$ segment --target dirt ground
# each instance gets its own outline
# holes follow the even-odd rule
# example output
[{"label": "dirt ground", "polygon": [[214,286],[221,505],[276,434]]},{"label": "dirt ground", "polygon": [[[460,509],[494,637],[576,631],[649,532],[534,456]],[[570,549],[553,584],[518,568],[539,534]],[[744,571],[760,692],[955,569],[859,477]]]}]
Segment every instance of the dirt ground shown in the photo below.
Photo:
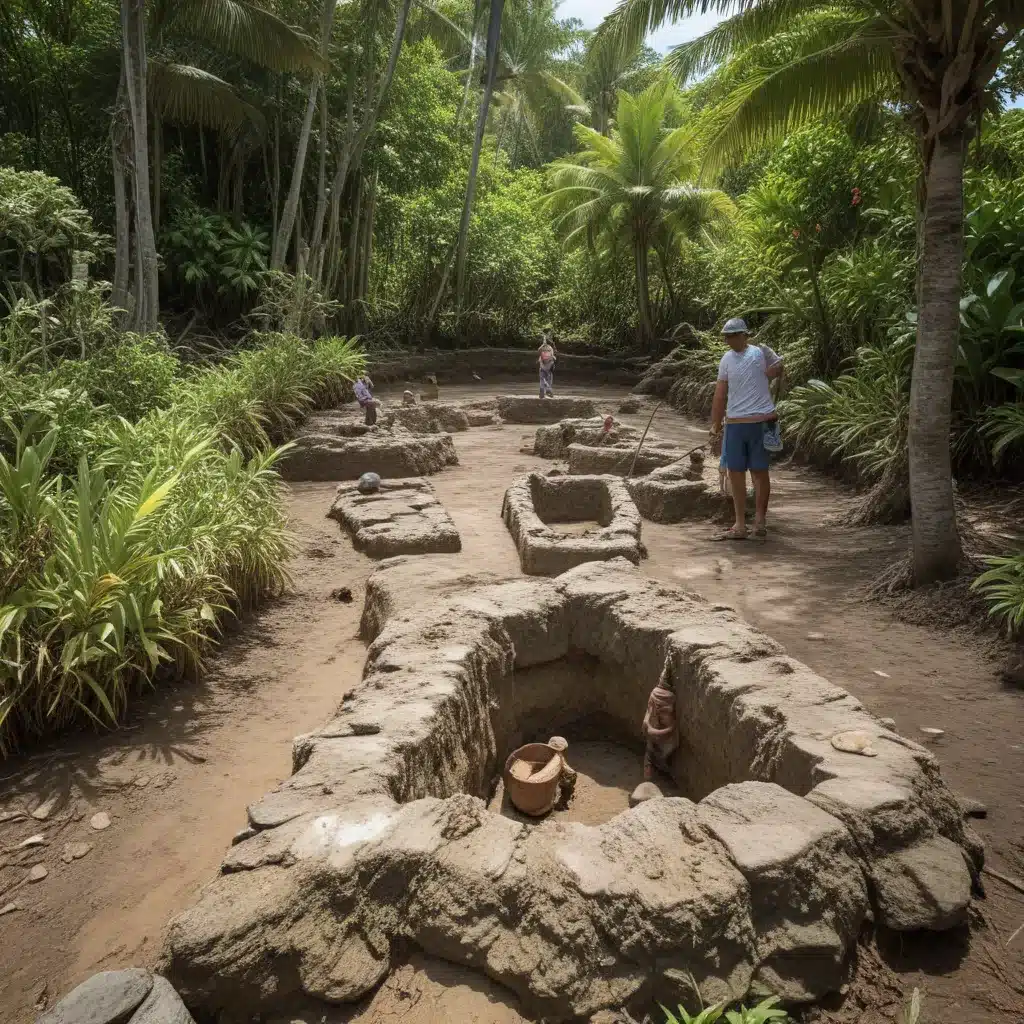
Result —
[{"label": "dirt ground", "polygon": [[[0,766],[0,912],[13,902],[17,909],[0,915],[0,1021],[22,1024],[95,970],[155,963],[167,919],[188,905],[216,870],[234,832],[245,825],[245,806],[290,773],[291,738],[324,720],[360,676],[365,650],[357,635],[363,587],[372,566],[325,517],[335,489],[327,483],[291,485],[287,499],[299,544],[292,595],[266,608],[225,638],[203,681],[141,696],[125,729],[114,734],[70,738]],[[986,803],[989,817],[975,824],[987,844],[989,865],[1006,874],[1024,878],[1024,693],[1000,683],[988,636],[904,624],[862,595],[864,586],[907,542],[904,528],[847,529],[828,523],[851,500],[848,493],[813,471],[781,467],[776,473],[768,543],[712,544],[707,524],[642,525],[649,556],[642,571],[732,606],[819,673],[846,688],[913,739],[923,726],[946,730],[934,747],[952,788]],[[894,1020],[894,996],[919,986],[926,994],[922,1024],[1024,1021],[1024,930],[1024,895],[989,876],[988,898],[977,905],[969,932],[906,939],[864,951],[860,975],[834,1020]],[[432,478],[437,494],[460,529],[467,571],[519,572],[515,549],[500,517],[502,494],[516,473],[553,464],[519,452],[531,428],[508,425],[455,435],[461,465]],[[478,975],[412,953],[368,1003],[356,1008],[297,1007],[289,1022],[525,1023],[514,997]],[[609,758],[577,747],[575,766],[589,777],[578,812],[603,818],[626,804],[627,778],[640,760],[626,754],[616,776]],[[663,407],[652,428],[663,436],[700,443],[704,432]],[[531,393],[533,384],[442,389],[444,399],[512,392]],[[574,388],[571,393],[600,397],[603,412],[614,412],[623,390]],[[32,884],[27,874],[35,863],[47,867],[47,878]],[[96,812],[107,812],[111,825],[98,831],[89,823]],[[65,846],[77,842],[93,845],[79,860]],[[342,604],[330,592],[350,587],[355,601]],[[647,415],[621,417],[642,428]],[[41,845],[21,845],[39,835]]]}]

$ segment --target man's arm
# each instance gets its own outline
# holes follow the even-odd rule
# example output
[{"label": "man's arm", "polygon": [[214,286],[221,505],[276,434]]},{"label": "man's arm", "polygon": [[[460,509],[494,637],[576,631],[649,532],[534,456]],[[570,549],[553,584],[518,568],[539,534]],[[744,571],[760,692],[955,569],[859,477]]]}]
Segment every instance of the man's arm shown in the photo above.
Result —
[{"label": "man's arm", "polygon": [[728,382],[720,379],[717,383],[712,404],[711,420],[712,422],[711,429],[712,433],[719,433],[722,427],[722,423],[725,415],[727,404]]},{"label": "man's arm", "polygon": [[761,345],[760,348],[765,359],[766,375],[769,379],[776,379],[781,377],[784,370],[784,366],[782,358],[767,345]]}]

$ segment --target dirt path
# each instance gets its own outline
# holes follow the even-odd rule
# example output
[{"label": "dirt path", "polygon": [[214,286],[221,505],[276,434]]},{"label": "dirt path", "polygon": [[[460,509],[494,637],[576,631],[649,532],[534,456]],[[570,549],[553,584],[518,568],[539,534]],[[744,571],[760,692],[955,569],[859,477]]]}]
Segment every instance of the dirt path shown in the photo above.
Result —
[{"label": "dirt path", "polygon": [[[140,699],[128,729],[111,736],[71,739],[0,770],[0,908],[13,901],[20,909],[0,917],[0,1020],[23,1024],[43,1005],[97,969],[154,962],[168,918],[188,904],[216,869],[233,833],[245,824],[244,806],[290,772],[291,738],[327,718],[361,672],[364,650],[356,635],[364,581],[373,563],[356,553],[324,516],[334,488],[330,483],[293,486],[288,499],[300,550],[294,564],[295,595],[270,607],[225,640],[205,681]],[[953,788],[987,803],[990,817],[978,823],[993,867],[1024,876],[1024,693],[1003,688],[980,648],[961,637],[904,625],[860,597],[861,586],[906,543],[902,529],[846,530],[825,523],[849,498],[830,482],[808,471],[779,471],[769,543],[712,544],[706,525],[643,526],[650,557],[643,571],[733,606],[818,672],[845,687],[912,738],[923,725],[946,730],[935,748]],[[961,934],[909,941],[881,953],[906,987],[921,986],[927,994],[925,1021],[971,1024],[1024,1020],[1024,932],[1007,948],[1008,937],[1024,920],[1024,897],[990,879],[988,900],[980,905],[969,944]],[[456,435],[461,465],[432,479],[461,533],[466,570],[518,573],[518,559],[498,514],[504,490],[517,472],[552,464],[518,452],[530,429],[509,425]],[[482,978],[419,958],[393,976],[366,1006],[350,1010],[311,1009],[293,1020],[382,1022],[521,1021],[514,999]],[[703,433],[673,413],[661,411],[653,428],[663,435],[700,443]],[[55,796],[58,800],[46,818],[3,821],[3,812],[33,809]],[[450,389],[445,397],[476,397],[513,389],[492,384],[486,389]],[[94,844],[82,859],[63,863],[64,845],[77,842]],[[573,388],[601,396],[611,412],[621,391]],[[35,863],[45,863],[49,877],[31,885],[26,872]],[[111,827],[95,832],[89,820],[99,810],[110,814]],[[350,586],[355,602],[340,604],[329,593]],[[18,850],[19,843],[39,833],[48,845]],[[886,1007],[857,1021],[893,1018]]]}]

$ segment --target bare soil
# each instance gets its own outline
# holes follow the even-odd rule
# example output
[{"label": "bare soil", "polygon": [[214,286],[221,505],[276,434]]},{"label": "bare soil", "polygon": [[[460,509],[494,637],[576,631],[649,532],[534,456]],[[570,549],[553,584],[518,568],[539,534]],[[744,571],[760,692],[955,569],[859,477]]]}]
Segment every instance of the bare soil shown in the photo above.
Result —
[{"label": "bare soil", "polygon": [[[72,737],[0,766],[0,909],[13,902],[19,908],[0,917],[0,1020],[23,1024],[95,970],[155,963],[167,919],[189,904],[216,870],[233,833],[245,825],[244,807],[290,773],[292,737],[327,718],[361,674],[365,650],[357,635],[364,581],[373,567],[326,518],[334,484],[291,484],[287,498],[300,549],[292,566],[295,592],[244,623],[223,641],[204,681],[142,695],[126,727],[114,734]],[[906,528],[849,529],[830,524],[851,502],[851,494],[811,470],[778,469],[767,542],[712,543],[710,524],[642,525],[649,556],[641,571],[727,604],[784,644],[792,655],[855,695],[908,736],[922,739],[921,726],[946,730],[934,747],[953,789],[986,803],[989,817],[975,824],[986,841],[990,865],[1004,874],[1024,878],[1024,692],[1000,683],[989,632],[950,629],[942,617],[909,626],[863,596],[865,585],[906,548]],[[814,1015],[832,1021],[892,1021],[899,996],[917,986],[925,992],[923,1023],[989,1024],[1024,1020],[1024,931],[1024,895],[987,876],[988,897],[973,912],[970,931],[881,941],[864,949],[847,999]],[[431,479],[461,534],[467,574],[488,570],[519,575],[518,557],[499,515],[504,492],[515,474],[553,466],[521,451],[529,427],[474,428],[455,437],[461,464]],[[365,1004],[352,1008],[296,1007],[289,1021],[432,1024],[444,1021],[525,1023],[514,997],[477,974],[410,953],[409,961]],[[602,820],[626,804],[639,756],[622,748],[600,750],[570,737],[570,761],[583,775],[574,813]],[[662,407],[652,429],[691,448],[704,439],[700,428]],[[533,382],[444,389],[444,399],[533,392]],[[614,412],[625,389],[572,389],[600,400],[603,412]],[[64,846],[82,841],[93,846],[84,857],[64,863]],[[31,811],[55,798],[45,817],[5,819],[5,814]],[[97,832],[89,821],[100,810],[110,815],[110,827]],[[27,872],[37,862],[48,868],[47,878],[30,884]],[[620,418],[642,429],[651,412]],[[349,587],[351,604],[331,596]],[[19,846],[39,834],[45,846]]]}]

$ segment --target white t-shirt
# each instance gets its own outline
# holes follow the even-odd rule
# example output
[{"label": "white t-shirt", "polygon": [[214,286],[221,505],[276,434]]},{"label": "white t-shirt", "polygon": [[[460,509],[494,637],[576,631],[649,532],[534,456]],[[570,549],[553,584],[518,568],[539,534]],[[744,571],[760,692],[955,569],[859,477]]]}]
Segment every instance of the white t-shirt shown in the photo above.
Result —
[{"label": "white t-shirt", "polygon": [[776,410],[770,394],[770,384],[766,370],[781,361],[779,356],[767,346],[748,345],[742,352],[736,352],[731,349],[724,354],[719,365],[718,380],[728,382],[726,418],[730,420],[772,415]]}]

